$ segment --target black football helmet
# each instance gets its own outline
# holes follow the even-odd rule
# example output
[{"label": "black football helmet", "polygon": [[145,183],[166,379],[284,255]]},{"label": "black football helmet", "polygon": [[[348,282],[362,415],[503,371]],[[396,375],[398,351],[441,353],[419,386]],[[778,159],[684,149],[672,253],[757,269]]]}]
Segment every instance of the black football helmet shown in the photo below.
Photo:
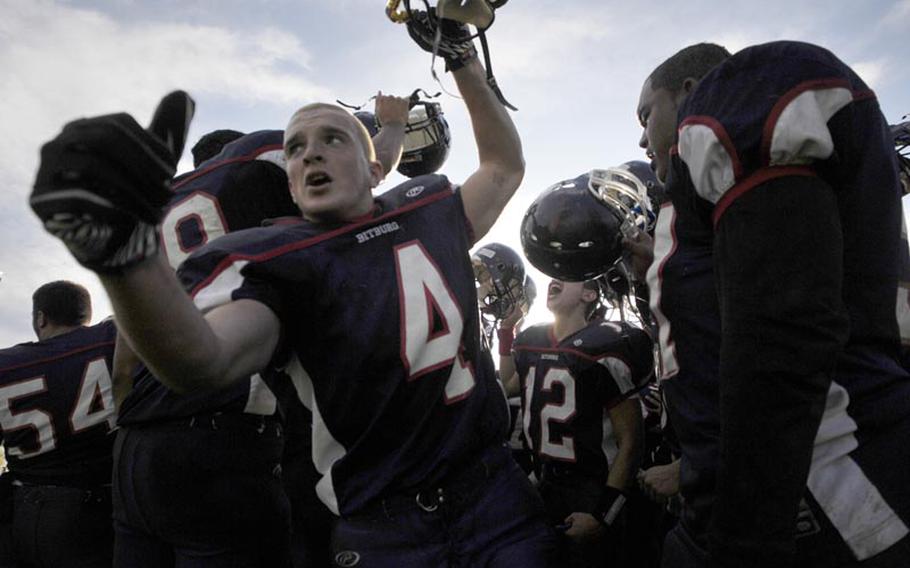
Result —
[{"label": "black football helmet", "polygon": [[371,138],[375,137],[379,131],[379,124],[373,112],[359,110],[353,113],[356,118],[361,122],[368,132]]},{"label": "black football helmet", "polygon": [[652,213],[656,215],[663,203],[668,199],[663,185],[657,177],[650,164],[639,160],[622,163],[619,167],[621,169],[626,169],[636,176],[645,188],[650,204]]},{"label": "black football helmet", "polygon": [[479,248],[472,256],[475,278],[478,285],[478,304],[483,315],[498,320],[502,319],[509,314],[513,307],[521,302],[526,275],[523,261],[518,253],[509,247],[499,243],[490,243]]},{"label": "black football helmet", "polygon": [[520,302],[520,306],[525,316],[528,314],[537,296],[537,290],[535,282],[530,276],[526,274],[523,289],[523,296]]},{"label": "black football helmet", "polygon": [[[437,0],[435,6],[431,6],[428,0],[423,0],[423,6],[427,14],[432,14],[433,18],[448,18],[472,26],[476,29],[475,36],[489,28],[495,19],[495,10],[505,5],[508,0]],[[411,7],[411,0],[387,0],[386,14],[393,22],[404,23],[412,19],[415,11]]]},{"label": "black football helmet", "polygon": [[589,186],[591,190],[600,200],[621,212],[626,221],[623,230],[632,234],[639,230],[652,231],[656,219],[648,190],[648,181],[652,178],[656,181],[656,177],[644,161],[639,163],[645,167],[643,171],[636,162],[628,162],[616,167],[605,170],[597,169],[591,171]]},{"label": "black football helmet", "polygon": [[623,182],[615,180],[634,176],[626,171],[614,175],[612,170],[593,170],[575,178],[557,183],[546,190],[529,207],[521,223],[520,236],[525,255],[533,266],[548,276],[561,280],[578,282],[593,279],[603,274],[622,258],[622,236],[646,228],[646,215],[636,212],[636,204],[640,211],[649,210],[649,206]]},{"label": "black football helmet", "polygon": [[397,170],[403,175],[411,178],[436,172],[441,168],[447,158],[451,143],[451,136],[449,128],[439,104],[434,102],[418,101],[411,108],[405,131],[402,155]]}]

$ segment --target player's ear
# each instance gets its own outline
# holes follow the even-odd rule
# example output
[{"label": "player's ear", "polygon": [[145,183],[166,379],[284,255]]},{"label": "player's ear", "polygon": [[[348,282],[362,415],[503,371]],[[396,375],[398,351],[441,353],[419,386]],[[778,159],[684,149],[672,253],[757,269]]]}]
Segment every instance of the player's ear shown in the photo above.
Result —
[{"label": "player's ear", "polygon": [[384,170],[382,164],[378,161],[374,160],[369,162],[370,175],[371,181],[371,188],[375,188],[383,181],[384,177]]},{"label": "player's ear", "polygon": [[590,303],[594,303],[597,299],[597,292],[588,288],[583,288],[582,298],[585,302]]},{"label": "player's ear", "polygon": [[698,84],[698,79],[691,77],[687,77],[683,82],[681,87],[680,92],[683,98],[687,97],[695,88]]},{"label": "player's ear", "polygon": [[37,310],[33,315],[33,329],[36,335],[39,335],[39,330],[43,329],[47,324],[47,319],[45,315],[42,310]]},{"label": "player's ear", "polygon": [[289,195],[293,203],[299,207],[299,204],[297,203],[295,195],[290,179],[288,181],[288,189]]}]

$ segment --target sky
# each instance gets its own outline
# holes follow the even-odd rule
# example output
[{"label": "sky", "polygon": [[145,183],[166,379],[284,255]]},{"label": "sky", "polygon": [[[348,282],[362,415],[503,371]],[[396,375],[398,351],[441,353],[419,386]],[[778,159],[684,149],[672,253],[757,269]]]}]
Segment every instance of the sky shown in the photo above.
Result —
[{"label": "sky", "polygon": [[[283,128],[290,114],[303,103],[339,100],[360,104],[377,91],[406,95],[419,86],[433,93],[441,89],[430,76],[430,56],[411,42],[404,27],[386,20],[383,0],[116,0],[96,1],[0,0],[0,272],[0,347],[35,339],[30,326],[31,294],[41,283],[64,278],[85,284],[93,295],[95,323],[111,314],[110,305],[95,275],[79,267],[58,241],[46,234],[27,204],[42,143],[54,137],[69,119],[125,111],[147,124],[159,98],[175,88],[187,90],[198,103],[187,147],[208,131],[225,127],[243,131]],[[548,186],[590,170],[645,157],[637,142],[641,132],[634,112],[642,83],[654,67],[683,46],[702,41],[718,42],[732,51],[779,38],[806,41],[827,47],[852,66],[877,93],[884,114],[892,124],[910,111],[910,75],[906,34],[910,26],[910,0],[801,0],[705,0],[636,2],[631,0],[513,0],[501,9],[488,35],[497,79],[507,98],[520,109],[512,115],[522,137],[527,169],[522,186],[483,242],[502,242],[520,251],[519,222],[529,204]],[[454,136],[451,155],[441,171],[457,182],[463,181],[478,165],[471,130],[462,102],[445,94],[439,99]],[[531,323],[548,318],[542,299],[531,312]],[[439,69],[444,88],[455,93],[454,82]],[[378,190],[392,187],[403,179],[395,173]],[[548,279],[528,267],[542,291]],[[192,169],[188,151],[179,170]]]}]

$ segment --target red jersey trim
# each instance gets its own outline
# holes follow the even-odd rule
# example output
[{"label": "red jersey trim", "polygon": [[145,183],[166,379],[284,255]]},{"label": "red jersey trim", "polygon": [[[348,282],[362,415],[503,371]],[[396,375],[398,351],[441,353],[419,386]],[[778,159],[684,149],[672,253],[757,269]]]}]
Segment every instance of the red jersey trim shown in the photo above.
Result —
[{"label": "red jersey trim", "polygon": [[228,255],[219,263],[208,277],[194,287],[190,292],[190,297],[195,297],[197,293],[207,286],[214,280],[228,267],[238,261],[243,260],[261,262],[294,251],[310,247],[343,234],[356,231],[367,225],[382,221],[453,196],[453,192],[444,189],[425,198],[395,209],[377,217],[349,224],[304,240],[290,243],[267,252],[256,254],[247,254],[233,253]]},{"label": "red jersey trim", "polygon": [[779,167],[766,167],[759,170],[747,178],[738,183],[725,193],[723,197],[719,200],[712,213],[712,219],[715,231],[721,217],[733,202],[741,196],[756,187],[768,181],[782,177],[792,176],[817,177],[817,173],[810,166],[781,166]]},{"label": "red jersey trim", "polygon": [[178,183],[172,186],[172,191],[176,191],[184,185],[193,180],[214,170],[226,165],[239,162],[247,162],[255,160],[260,155],[270,151],[283,150],[283,144],[274,144],[257,148],[254,153],[224,160],[211,165],[201,170],[191,173],[188,177],[183,179]]},{"label": "red jersey trim", "polygon": [[69,356],[103,347],[110,346],[115,344],[115,340],[110,341],[101,342],[71,350],[61,354],[49,357],[35,361],[35,360],[20,364],[0,369],[0,372],[5,372],[27,367],[33,366],[53,361],[69,357]]},{"label": "red jersey trim", "polygon": [[764,167],[770,165],[770,152],[773,134],[780,116],[793,100],[803,93],[812,90],[843,88],[851,92],[853,102],[876,98],[875,93],[870,89],[856,90],[852,89],[848,80],[841,78],[828,78],[805,81],[797,85],[780,97],[770,112],[765,122],[762,133],[761,154],[761,162]]}]

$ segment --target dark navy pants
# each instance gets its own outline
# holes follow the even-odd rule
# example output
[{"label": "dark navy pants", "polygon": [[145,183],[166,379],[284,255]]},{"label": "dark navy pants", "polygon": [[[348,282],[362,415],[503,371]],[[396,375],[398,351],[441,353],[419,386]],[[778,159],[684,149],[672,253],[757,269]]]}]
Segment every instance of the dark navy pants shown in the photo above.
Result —
[{"label": "dark navy pants", "polygon": [[[885,551],[862,562],[856,560],[831,528],[822,521],[821,530],[811,535],[796,538],[796,556],[792,566],[803,568],[905,568],[910,565],[910,537],[906,537]],[[682,522],[669,532],[664,543],[662,568],[708,568],[715,565],[710,562],[709,557],[703,546],[698,545]]]},{"label": "dark navy pants", "polygon": [[122,568],[221,568],[284,567],[289,565],[290,510],[280,480],[280,463],[283,445],[283,433],[279,424],[247,416],[218,416],[209,418],[150,426],[121,428],[115,443],[113,484],[115,543],[115,566]]},{"label": "dark navy pants", "polygon": [[340,519],[336,522],[332,545],[335,565],[343,567],[477,567],[511,567],[533,568],[554,566],[555,535],[547,524],[542,501],[512,457],[507,447],[492,447],[474,464],[439,485],[414,494],[394,496],[379,503],[363,514]]},{"label": "dark navy pants", "polygon": [[[544,466],[538,489],[546,506],[549,522],[554,526],[562,525],[571,513],[582,512],[593,514],[605,490],[605,479],[583,475],[568,468],[562,470]],[[561,565],[571,568],[589,568],[609,566],[625,566],[618,554],[626,543],[618,542],[616,537],[622,529],[622,518],[618,518],[611,532],[606,531],[598,538],[582,543],[575,543],[560,533],[558,543],[559,556],[562,560]]]},{"label": "dark navy pants", "polygon": [[87,489],[40,485],[20,485],[13,489],[14,507],[12,527],[12,544],[17,566],[39,568],[109,568],[112,562],[113,534],[111,523],[110,488]]}]

